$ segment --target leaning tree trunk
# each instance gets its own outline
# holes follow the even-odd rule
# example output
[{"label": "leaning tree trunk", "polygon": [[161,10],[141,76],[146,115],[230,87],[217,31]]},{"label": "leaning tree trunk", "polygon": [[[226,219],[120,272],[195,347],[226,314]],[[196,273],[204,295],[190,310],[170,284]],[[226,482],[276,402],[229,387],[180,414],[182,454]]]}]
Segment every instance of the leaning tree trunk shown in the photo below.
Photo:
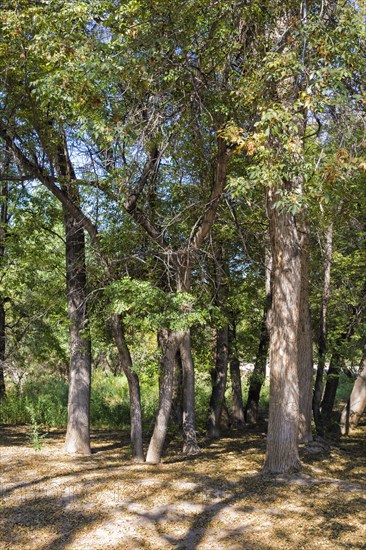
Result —
[{"label": "leaning tree trunk", "polygon": [[157,464],[160,462],[167,431],[172,404],[173,383],[174,373],[174,363],[177,351],[181,343],[184,336],[184,331],[174,332],[164,329],[164,335],[161,333],[161,341],[163,345],[163,349],[161,361],[161,374],[159,396],[159,404],[153,434],[151,438],[146,458],[146,462],[153,464]]},{"label": "leaning tree trunk", "polygon": [[356,428],[363,413],[366,407],[366,343],[365,343],[358,373],[349,399],[341,414],[341,435],[348,434],[350,430]]},{"label": "leaning tree trunk", "polygon": [[309,261],[310,229],[304,212],[298,221],[298,228],[300,236],[301,258],[301,284],[300,313],[298,329],[298,338],[297,361],[299,386],[300,390],[299,397],[299,440],[304,443],[312,441],[312,404],[313,382],[313,363],[312,340],[312,333],[309,300]]},{"label": "leaning tree trunk", "polygon": [[129,391],[130,405],[131,438],[132,452],[132,461],[139,463],[144,461],[142,429],[142,417],[141,408],[140,389],[138,375],[132,370],[132,362],[129,350],[125,340],[121,319],[119,315],[113,314],[111,318],[113,333],[118,352],[121,367],[127,379]]},{"label": "leaning tree trunk", "polygon": [[326,229],[325,238],[324,263],[324,274],[323,289],[320,314],[320,322],[318,344],[318,363],[313,398],[313,412],[315,424],[318,435],[324,436],[324,429],[321,412],[321,402],[323,391],[323,384],[325,363],[326,359],[327,343],[327,312],[330,295],[331,271],[333,243],[333,225],[331,222]]},{"label": "leaning tree trunk", "polygon": [[253,372],[250,378],[249,388],[247,402],[245,409],[245,418],[248,423],[253,425],[258,422],[259,406],[260,392],[265,379],[269,344],[269,333],[270,315],[272,299],[272,255],[267,244],[265,256],[265,288],[266,298],[265,302],[259,343]]},{"label": "leaning tree trunk", "polygon": [[180,346],[180,353],[182,365],[183,397],[183,439],[184,437],[183,453],[187,455],[193,455],[198,454],[200,450],[196,440],[195,419],[195,396],[194,392],[195,386],[195,380],[194,365],[191,350],[191,342],[190,331],[185,333]]},{"label": "leaning tree trunk", "polygon": [[217,330],[216,337],[216,358],[215,367],[212,374],[213,387],[210,402],[208,425],[208,437],[213,438],[220,438],[220,421],[225,394],[228,362],[228,327],[227,325]]},{"label": "leaning tree trunk", "polygon": [[85,256],[85,243],[84,230],[64,208],[64,218],[66,238],[66,270],[68,315],[70,324],[70,363],[67,431],[65,445],[65,452],[79,454],[90,454],[90,401],[91,379],[91,344],[88,325]]},{"label": "leaning tree trunk", "polygon": [[229,331],[229,360],[231,384],[231,415],[234,428],[240,428],[245,425],[243,401],[242,396],[242,389],[240,367],[240,363],[237,352],[235,339],[236,337],[236,328],[234,323],[233,329]]},{"label": "leaning tree trunk", "polygon": [[270,473],[283,473],[299,469],[300,465],[298,450],[299,416],[299,392],[297,358],[298,331],[301,299],[301,258],[300,241],[294,215],[288,212],[282,213],[274,207],[276,200],[275,189],[271,188],[268,191],[268,207],[273,265],[273,297],[271,315],[270,366],[270,395],[267,449],[264,467],[264,471]]}]

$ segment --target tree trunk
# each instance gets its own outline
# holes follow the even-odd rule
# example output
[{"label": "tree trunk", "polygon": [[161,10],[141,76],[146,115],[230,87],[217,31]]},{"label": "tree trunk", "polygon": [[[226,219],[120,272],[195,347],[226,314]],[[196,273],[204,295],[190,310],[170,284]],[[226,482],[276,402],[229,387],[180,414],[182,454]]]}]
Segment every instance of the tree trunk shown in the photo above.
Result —
[{"label": "tree trunk", "polygon": [[194,392],[195,386],[195,382],[194,365],[191,350],[191,345],[190,330],[184,336],[180,345],[180,352],[182,364],[183,384],[183,439],[184,437],[183,453],[187,455],[193,455],[198,454],[200,450],[196,440],[195,421],[195,396]]},{"label": "tree trunk", "polygon": [[298,331],[298,341],[297,360],[299,387],[300,391],[299,396],[299,441],[306,443],[312,441],[312,404],[313,382],[313,366],[312,335],[309,299],[309,236],[310,230],[304,212],[298,221],[298,228],[300,236],[301,256],[301,284],[300,313]]},{"label": "tree trunk", "polygon": [[181,431],[183,427],[183,401],[182,397],[183,389],[183,373],[182,360],[180,355],[180,351],[178,349],[176,356],[174,371],[173,385],[172,400],[172,410],[171,414],[174,422]]},{"label": "tree trunk", "polygon": [[267,449],[264,467],[264,472],[273,473],[283,473],[300,469],[300,464],[298,449],[299,417],[299,391],[297,361],[297,350],[301,295],[301,255],[300,242],[294,216],[288,212],[280,213],[278,209],[274,207],[276,202],[276,189],[268,188],[268,207],[273,265],[273,298],[271,314],[270,367],[270,392],[269,419],[267,441]]},{"label": "tree trunk", "polygon": [[[91,345],[87,307],[87,287],[85,252],[85,237],[82,222],[76,220],[67,207],[63,205],[66,247],[66,280],[68,316],[70,325],[70,361],[68,407],[68,418],[65,445],[66,452],[73,454],[90,454],[90,403],[91,381]],[[63,192],[75,205],[80,206],[80,197],[78,188],[73,182],[76,178],[68,153],[66,139],[63,134],[61,144],[57,147],[56,162],[56,171],[63,182],[61,186]]]},{"label": "tree trunk", "polygon": [[245,425],[243,401],[242,396],[242,389],[240,367],[240,362],[235,347],[235,343],[236,329],[234,324],[233,329],[229,331],[229,347],[231,388],[231,413],[233,424],[235,428],[240,428]]},{"label": "tree trunk", "polygon": [[318,363],[313,398],[313,412],[315,424],[318,435],[324,436],[324,429],[321,412],[321,402],[323,391],[324,370],[325,366],[327,345],[327,310],[330,297],[331,270],[333,242],[333,225],[331,222],[326,230],[325,237],[324,266],[324,277],[322,298],[320,314],[320,321],[318,345]]},{"label": "tree trunk", "polygon": [[253,372],[250,378],[250,382],[247,403],[245,409],[245,418],[248,423],[254,425],[258,422],[259,402],[261,389],[265,379],[269,344],[269,331],[270,315],[272,299],[272,258],[269,246],[266,246],[265,261],[265,287],[266,297],[262,322],[260,339]]},{"label": "tree trunk", "polygon": [[64,218],[66,238],[66,270],[68,315],[70,324],[70,363],[68,409],[68,419],[65,446],[66,452],[73,454],[90,454],[90,401],[91,379],[91,344],[88,325],[86,283],[85,254],[85,245],[84,230],[64,208]]},{"label": "tree trunk", "polygon": [[[0,298],[0,402],[5,400],[6,394],[6,388],[5,383],[4,370],[6,347],[6,332],[5,334],[6,323],[5,300],[3,295]],[[5,255],[5,246],[7,234],[7,230],[8,218],[7,214],[8,208],[8,186],[7,182],[2,182],[1,185],[0,195],[1,199],[0,222],[0,264],[3,269],[5,269],[4,263]],[[8,166],[6,162],[4,166]]]},{"label": "tree trunk", "polygon": [[173,381],[174,373],[174,363],[177,351],[184,336],[184,331],[175,332],[171,332],[166,329],[164,331],[164,338],[161,338],[163,345],[163,352],[161,360],[161,368],[162,372],[159,395],[159,403],[158,412],[156,418],[154,430],[150,442],[146,459],[146,463],[157,464],[160,462],[167,431],[172,404]]},{"label": "tree trunk", "polygon": [[113,314],[111,318],[113,333],[118,352],[121,367],[127,379],[129,391],[130,405],[131,438],[132,452],[132,461],[139,463],[144,461],[142,429],[142,417],[141,408],[140,389],[138,375],[132,369],[132,362],[128,347],[125,340],[122,323],[119,315]]},{"label": "tree trunk", "polygon": [[5,319],[6,319],[5,315],[4,300],[0,298],[0,402],[4,401],[6,397],[6,391],[4,373],[4,368],[6,347],[5,324]]},{"label": "tree trunk", "polygon": [[341,414],[341,435],[348,434],[350,430],[356,428],[363,413],[366,407],[366,343],[363,350],[363,355],[360,364],[359,370],[349,399]]},{"label": "tree trunk", "polygon": [[325,429],[329,429],[331,422],[331,418],[336,396],[337,389],[338,387],[340,374],[344,360],[340,353],[336,350],[332,355],[328,372],[327,379],[323,399],[321,405],[322,422]]},{"label": "tree trunk", "polygon": [[216,358],[215,367],[212,373],[213,387],[210,402],[210,409],[208,423],[208,437],[213,438],[220,438],[220,420],[225,393],[226,386],[228,359],[228,326],[226,326],[217,330],[216,337]]}]

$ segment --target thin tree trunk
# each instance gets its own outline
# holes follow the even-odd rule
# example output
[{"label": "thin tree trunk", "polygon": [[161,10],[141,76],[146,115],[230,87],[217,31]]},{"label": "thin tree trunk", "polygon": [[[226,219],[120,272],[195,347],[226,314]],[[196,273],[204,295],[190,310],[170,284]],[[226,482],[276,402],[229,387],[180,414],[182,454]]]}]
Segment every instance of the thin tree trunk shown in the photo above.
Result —
[{"label": "thin tree trunk", "polygon": [[245,425],[243,401],[242,396],[242,389],[240,367],[240,363],[235,346],[236,328],[234,324],[233,329],[229,331],[229,358],[231,385],[231,413],[233,424],[235,428],[240,428]]},{"label": "thin tree trunk", "polygon": [[312,404],[313,382],[313,365],[312,334],[309,301],[309,250],[310,240],[309,235],[310,231],[308,223],[303,212],[297,223],[300,235],[301,257],[301,285],[300,314],[297,339],[298,337],[297,361],[299,386],[300,390],[299,397],[299,441],[306,443],[312,441]]},{"label": "thin tree trunk", "polygon": [[183,427],[183,401],[182,397],[183,389],[183,373],[182,362],[180,354],[180,350],[178,350],[176,356],[175,364],[174,369],[173,388],[172,403],[172,413],[173,421],[177,426],[181,431]]},{"label": "thin tree trunk", "polygon": [[132,362],[129,350],[125,340],[122,323],[119,315],[113,314],[111,318],[113,333],[117,348],[121,367],[127,379],[129,391],[130,405],[131,438],[132,452],[132,461],[139,463],[144,461],[142,429],[142,417],[141,408],[140,389],[138,375],[132,369]]},{"label": "thin tree trunk", "polygon": [[216,330],[216,358],[215,367],[212,373],[213,387],[210,402],[210,407],[208,423],[208,437],[213,438],[220,438],[220,421],[226,386],[228,359],[228,326]]},{"label": "thin tree trunk", "polygon": [[289,213],[280,213],[274,206],[276,202],[275,189],[271,188],[268,191],[268,210],[270,221],[270,230],[273,265],[273,298],[271,314],[270,367],[270,395],[267,449],[264,467],[264,472],[273,473],[283,473],[299,469],[300,465],[298,450],[299,412],[299,391],[297,361],[297,345],[301,295],[301,257],[300,242],[294,216]]},{"label": "thin tree trunk", "polygon": [[166,329],[163,343],[163,352],[161,360],[161,368],[162,372],[159,395],[159,405],[154,428],[153,434],[151,438],[146,458],[146,462],[153,464],[157,464],[161,461],[162,452],[166,436],[168,425],[172,404],[173,380],[174,374],[174,363],[177,351],[184,336],[184,331],[175,332],[171,332]]},{"label": "thin tree trunk", "polygon": [[335,351],[332,355],[329,368],[327,375],[327,379],[321,406],[322,422],[325,429],[329,429],[331,422],[331,418],[334,405],[339,382],[339,378],[344,360],[338,351]]},{"label": "thin tree trunk", "polygon": [[180,346],[180,352],[182,364],[183,384],[183,439],[184,437],[183,453],[187,455],[193,455],[198,454],[200,450],[196,440],[195,419],[195,393],[194,395],[195,382],[194,365],[191,350],[191,342],[190,331],[185,333]]},{"label": "thin tree trunk", "polygon": [[66,239],[66,270],[68,315],[70,323],[70,363],[68,409],[68,419],[65,446],[66,452],[73,454],[90,454],[90,401],[91,379],[91,343],[89,334],[86,295],[85,243],[84,230],[64,208],[64,216]]},{"label": "thin tree trunk", "polygon": [[332,261],[333,239],[333,223],[330,223],[326,229],[325,238],[324,265],[324,277],[320,316],[320,321],[318,345],[318,363],[313,398],[313,412],[315,424],[318,435],[324,436],[324,429],[321,412],[321,402],[323,391],[324,370],[325,366],[327,346],[327,310],[330,297],[331,269]]},{"label": "thin tree trunk", "polygon": [[349,399],[341,414],[341,435],[348,434],[350,430],[356,428],[363,413],[366,407],[366,343],[365,343],[358,373]]},{"label": "thin tree trunk", "polygon": [[266,297],[262,322],[260,339],[254,368],[250,380],[247,402],[245,409],[245,418],[248,423],[254,425],[258,422],[260,392],[266,376],[266,365],[268,356],[269,340],[269,331],[270,315],[272,299],[272,256],[268,245],[266,246],[265,261],[265,287]]}]

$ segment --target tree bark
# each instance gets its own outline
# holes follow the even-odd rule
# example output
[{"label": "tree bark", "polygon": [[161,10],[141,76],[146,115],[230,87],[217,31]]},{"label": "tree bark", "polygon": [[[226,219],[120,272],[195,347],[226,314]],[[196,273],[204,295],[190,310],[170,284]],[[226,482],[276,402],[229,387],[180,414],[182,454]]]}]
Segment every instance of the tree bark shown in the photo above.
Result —
[{"label": "tree bark", "polygon": [[154,428],[147,453],[146,462],[153,464],[157,464],[161,461],[162,452],[166,436],[168,425],[172,404],[173,380],[174,374],[174,363],[177,351],[184,336],[184,331],[172,332],[165,328],[163,342],[163,352],[161,360],[161,366],[162,372],[159,395],[159,405]]},{"label": "tree bark", "polygon": [[312,404],[313,382],[313,360],[311,320],[309,302],[309,262],[310,228],[303,212],[297,223],[298,229],[300,236],[301,258],[301,280],[300,313],[297,339],[298,337],[297,361],[299,386],[300,390],[299,397],[299,440],[304,443],[312,441]]},{"label": "tree bark", "polygon": [[66,238],[66,270],[68,315],[70,323],[70,363],[68,409],[68,419],[65,446],[66,452],[73,454],[90,454],[90,401],[91,379],[91,344],[88,325],[86,284],[85,251],[85,245],[84,230],[68,211],[64,208],[64,218]]},{"label": "tree bark", "polygon": [[265,260],[265,289],[266,297],[262,322],[260,339],[253,372],[250,378],[250,382],[247,403],[245,409],[245,418],[248,423],[254,425],[258,422],[259,406],[260,392],[266,376],[266,364],[268,356],[269,340],[269,333],[270,315],[272,300],[272,258],[268,243],[266,247]]},{"label": "tree bark", "polygon": [[358,373],[349,399],[341,414],[341,434],[343,435],[348,434],[350,430],[356,428],[363,413],[366,407],[366,344],[365,342]]},{"label": "tree bark", "polygon": [[271,314],[270,367],[270,395],[267,449],[264,467],[264,472],[273,473],[283,473],[300,469],[298,449],[299,417],[299,396],[297,347],[301,297],[301,255],[300,242],[294,216],[290,213],[281,213],[274,207],[276,202],[275,189],[271,188],[268,191],[268,207],[273,265],[273,298]]},{"label": "tree bark", "polygon": [[140,389],[138,375],[132,369],[132,362],[128,347],[125,340],[121,319],[119,315],[113,314],[111,318],[113,333],[118,352],[121,367],[127,379],[129,391],[130,405],[131,438],[132,452],[132,460],[137,463],[144,462],[142,427],[142,417],[141,406]]},{"label": "tree bark", "polygon": [[195,396],[194,392],[195,386],[195,380],[194,365],[191,350],[191,342],[190,331],[185,333],[180,346],[180,352],[182,364],[183,390],[183,439],[184,437],[183,453],[187,455],[194,455],[199,453],[200,451],[196,438],[195,421]]},{"label": "tree bark", "polygon": [[240,367],[240,363],[235,346],[236,328],[234,323],[233,329],[229,331],[229,360],[231,384],[231,415],[234,428],[241,428],[245,425],[243,401],[242,396],[242,389]]},{"label": "tree bark", "polygon": [[[63,203],[63,211],[66,246],[66,280],[68,316],[70,325],[69,329],[70,339],[70,361],[68,407],[68,418],[65,445],[66,452],[72,454],[90,454],[90,404],[91,382],[91,345],[87,306],[87,285],[85,251],[85,237],[83,223],[77,219]],[[67,150],[66,138],[62,134],[62,143],[57,147],[55,160],[57,173],[62,182],[62,191],[69,201],[78,207],[80,203],[80,197],[78,187],[74,184],[75,174]]]},{"label": "tree bark", "polygon": [[324,429],[321,412],[321,402],[323,391],[324,370],[325,366],[327,346],[327,310],[330,297],[331,269],[332,261],[333,239],[333,223],[330,223],[326,229],[325,238],[324,263],[324,277],[320,316],[319,336],[318,341],[318,363],[313,398],[313,412],[315,424],[318,435],[324,436]]},{"label": "tree bark", "polygon": [[228,325],[216,330],[216,358],[215,367],[212,373],[213,387],[210,402],[208,425],[208,437],[213,438],[220,438],[220,421],[225,394],[228,362]]},{"label": "tree bark", "polygon": [[340,353],[336,350],[332,355],[329,368],[327,375],[327,379],[323,397],[321,405],[322,423],[325,429],[325,430],[329,429],[331,422],[331,417],[334,405],[341,371],[344,360]]},{"label": "tree bark", "polygon": [[[5,400],[6,392],[4,369],[6,349],[6,321],[5,300],[3,295],[0,298],[0,402]],[[0,265],[4,270],[5,249],[7,233],[8,215],[7,217],[8,205],[8,182],[2,182],[0,189],[1,204],[0,217]],[[5,162],[5,167],[8,165]]]}]

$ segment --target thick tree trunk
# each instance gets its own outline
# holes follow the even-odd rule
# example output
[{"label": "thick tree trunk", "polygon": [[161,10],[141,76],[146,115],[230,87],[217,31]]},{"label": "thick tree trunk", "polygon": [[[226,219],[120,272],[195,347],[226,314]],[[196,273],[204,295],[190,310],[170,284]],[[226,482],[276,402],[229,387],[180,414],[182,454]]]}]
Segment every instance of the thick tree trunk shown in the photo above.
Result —
[{"label": "thick tree trunk", "polygon": [[65,445],[65,452],[79,454],[90,454],[90,400],[91,378],[91,343],[89,334],[87,308],[85,256],[85,245],[84,230],[64,208],[64,216],[66,239],[66,270],[68,314],[70,325],[70,364],[67,431]]},{"label": "thick tree trunk", "polygon": [[299,416],[299,390],[297,360],[298,333],[301,298],[301,255],[300,242],[294,216],[289,213],[281,213],[273,207],[276,201],[275,189],[269,188],[268,193],[268,210],[270,218],[270,230],[273,264],[273,297],[271,315],[270,366],[270,392],[269,419],[267,441],[267,449],[264,467],[264,472],[273,473],[283,473],[299,469],[300,465],[298,450]]},{"label": "thick tree trunk", "polygon": [[163,345],[163,352],[161,360],[161,366],[162,374],[160,384],[158,413],[157,414],[153,434],[151,438],[147,454],[146,461],[152,464],[157,464],[161,461],[162,452],[166,436],[168,425],[172,404],[173,380],[174,374],[174,363],[177,351],[181,343],[184,336],[184,331],[174,332],[170,332],[166,328],[164,338],[161,338]]},{"label": "thick tree trunk", "polygon": [[210,402],[210,406],[208,424],[208,437],[213,438],[220,438],[220,421],[226,386],[228,359],[228,326],[216,330],[216,358],[215,367],[212,374],[213,387]]},{"label": "thick tree trunk", "polygon": [[119,315],[113,314],[111,318],[113,333],[118,352],[121,367],[127,379],[129,391],[130,405],[131,438],[132,452],[132,461],[139,463],[144,461],[142,429],[142,417],[141,408],[140,389],[138,375],[132,369],[132,362],[128,347],[125,340],[122,323]]},{"label": "thick tree trunk", "polygon": [[235,344],[236,330],[235,325],[233,329],[229,331],[229,361],[230,367],[231,389],[231,415],[234,428],[241,428],[245,425],[243,401],[242,396],[242,389],[240,367],[240,362],[236,351]]},{"label": "thick tree trunk", "polygon": [[312,334],[309,301],[309,236],[310,230],[304,213],[300,222],[298,220],[298,228],[300,235],[301,257],[301,286],[300,313],[298,331],[298,345],[297,356],[298,376],[300,392],[299,395],[299,441],[306,443],[312,441],[312,404],[313,382],[313,365]]},{"label": "thick tree trunk", "polygon": [[365,343],[358,373],[349,399],[341,414],[341,435],[348,434],[350,430],[356,428],[363,413],[366,407],[366,343]]},{"label": "thick tree trunk", "polygon": [[183,439],[184,437],[183,453],[187,455],[193,455],[198,454],[200,450],[196,440],[195,419],[195,396],[194,392],[195,386],[195,380],[194,365],[191,350],[191,345],[190,330],[184,336],[180,345],[180,354],[182,363],[183,385]]},{"label": "thick tree trunk", "polygon": [[318,345],[318,363],[313,398],[313,412],[315,424],[318,435],[324,436],[324,429],[321,412],[321,402],[323,391],[324,370],[325,366],[327,345],[327,310],[330,297],[331,270],[333,242],[333,225],[331,222],[326,230],[325,237],[324,264],[324,277],[320,316],[320,321]]},{"label": "thick tree trunk", "polygon": [[[70,326],[70,361],[67,429],[65,443],[65,451],[71,454],[90,454],[90,403],[91,381],[91,345],[87,307],[87,288],[84,229],[81,221],[77,221],[67,207],[63,205],[66,247],[66,282],[68,315]],[[56,156],[56,170],[62,182],[62,191],[74,205],[80,206],[80,197],[78,187],[74,184],[75,174],[68,153],[65,135],[62,135],[62,144],[58,146]]]},{"label": "thick tree trunk", "polygon": [[0,298],[0,402],[5,400],[6,395],[6,391],[4,373],[4,368],[6,347],[5,324],[6,317],[5,316],[4,300]]},{"label": "thick tree trunk", "polygon": [[[6,347],[6,334],[5,330],[6,326],[6,322],[5,301],[3,295],[0,298],[0,402],[5,400],[6,394],[6,388],[5,383],[4,370]],[[8,186],[7,182],[2,182],[0,192],[1,201],[0,220],[0,264],[2,268],[4,268],[5,246],[7,233],[8,215],[7,217],[8,205]],[[4,166],[8,166],[6,162]]]},{"label": "thick tree trunk", "polygon": [[260,339],[253,372],[250,378],[250,382],[247,403],[245,409],[245,418],[248,423],[254,425],[258,422],[259,401],[261,389],[265,379],[269,344],[269,333],[270,315],[272,300],[272,255],[268,244],[266,247],[265,262],[265,287],[266,297],[262,322]]}]

